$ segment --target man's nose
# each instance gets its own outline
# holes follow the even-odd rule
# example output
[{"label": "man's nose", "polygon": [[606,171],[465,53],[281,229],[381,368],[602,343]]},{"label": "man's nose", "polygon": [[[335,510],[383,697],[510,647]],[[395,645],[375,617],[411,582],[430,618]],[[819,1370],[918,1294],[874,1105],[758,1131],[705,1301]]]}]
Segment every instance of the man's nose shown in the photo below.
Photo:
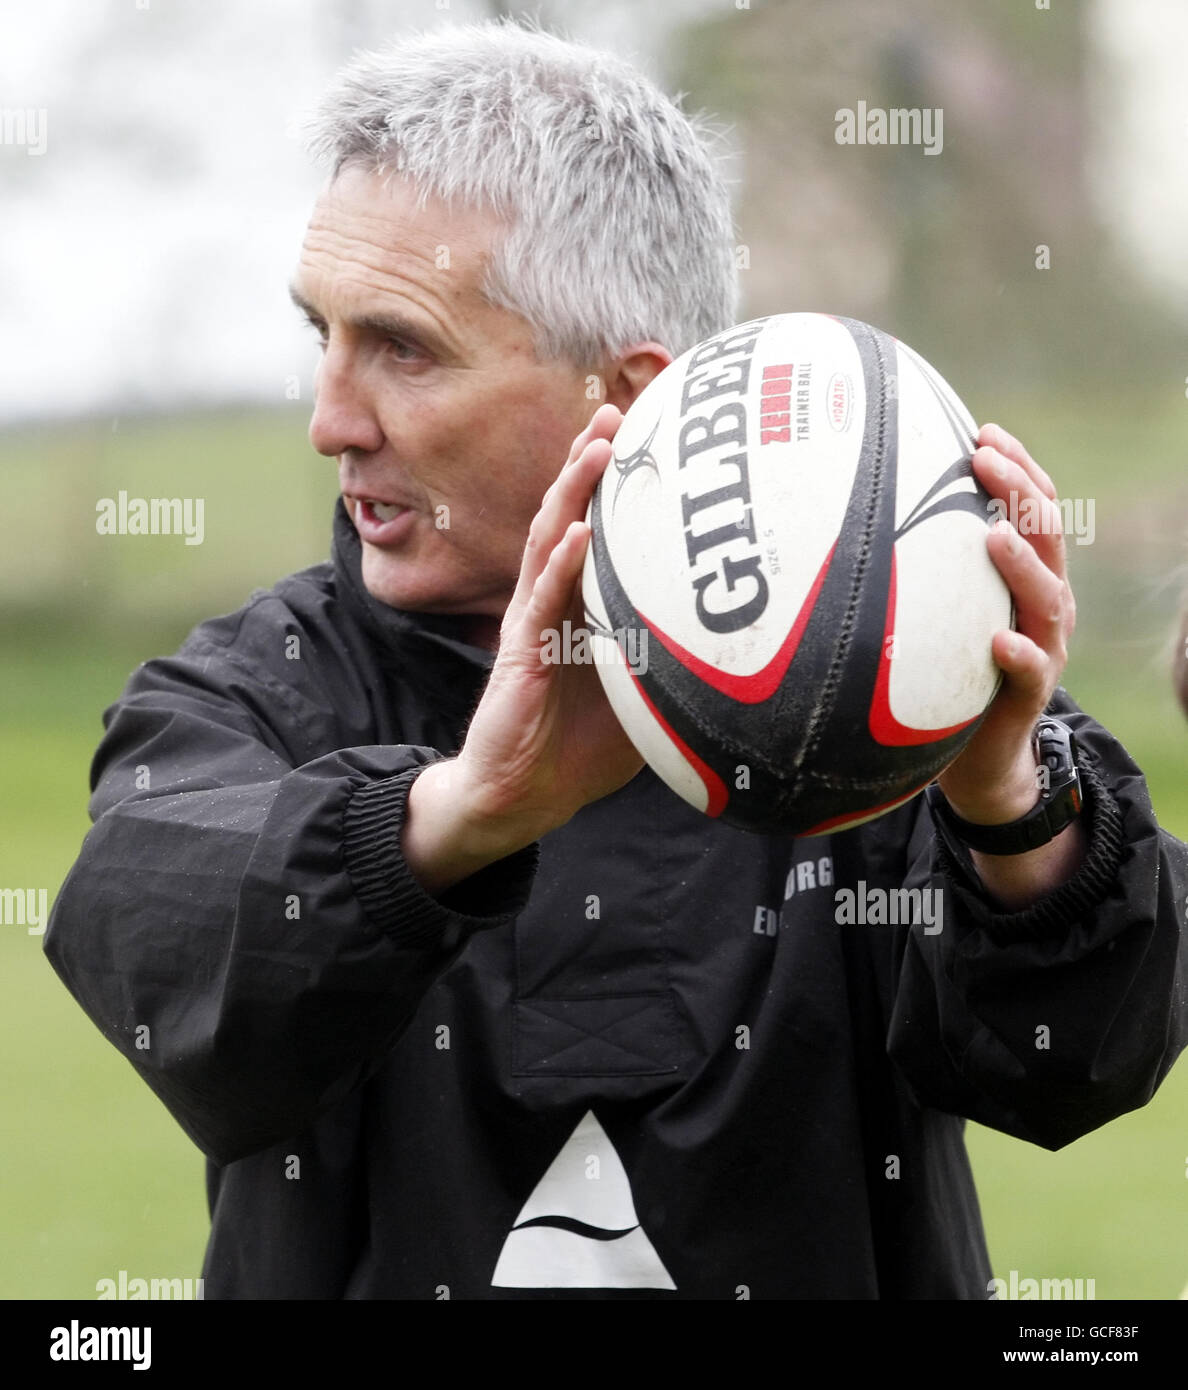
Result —
[{"label": "man's nose", "polygon": [[328,457],[337,457],[349,450],[371,453],[378,451],[383,443],[383,433],[357,363],[345,347],[332,343],[325,349],[314,376],[315,404],[309,427],[309,439],[316,452]]}]

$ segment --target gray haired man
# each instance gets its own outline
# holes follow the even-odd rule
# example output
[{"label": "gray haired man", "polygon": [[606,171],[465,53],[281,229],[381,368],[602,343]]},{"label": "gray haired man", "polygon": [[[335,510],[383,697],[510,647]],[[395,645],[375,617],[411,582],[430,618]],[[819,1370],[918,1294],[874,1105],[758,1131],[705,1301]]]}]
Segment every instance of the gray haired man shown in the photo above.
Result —
[{"label": "gray haired man", "polygon": [[[142,666],[112,710],[94,767],[93,828],[58,901],[45,947],[70,987],[207,1155],[213,1228],[204,1271],[207,1297],[984,1298],[993,1284],[962,1138],[962,1115],[1055,1148],[1149,1098],[1188,1034],[1179,958],[1188,855],[1156,827],[1141,777],[1116,742],[1056,688],[1074,615],[1060,536],[994,531],[989,546],[1016,599],[1017,630],[994,639],[1004,687],[978,735],[940,781],[947,802],[967,822],[995,828],[1029,813],[1037,792],[1032,726],[1046,708],[1077,732],[1085,811],[1045,845],[1018,854],[953,853],[937,839],[923,797],[857,830],[809,841],[747,834],[699,816],[640,767],[589,666],[542,663],[542,633],[582,616],[576,591],[588,534],[582,519],[623,410],[673,357],[736,315],[728,198],[704,134],[642,75],[615,59],[512,24],[445,30],[356,59],[335,83],[314,126],[314,146],[333,166],[306,233],[292,294],[323,342],[310,439],[340,470],[332,558],[196,629],[175,657]],[[945,906],[943,926],[837,927],[833,894],[855,884],[888,891],[927,885]],[[1017,493],[1052,507],[1053,484],[1015,439],[987,425],[973,464],[993,496]]]}]

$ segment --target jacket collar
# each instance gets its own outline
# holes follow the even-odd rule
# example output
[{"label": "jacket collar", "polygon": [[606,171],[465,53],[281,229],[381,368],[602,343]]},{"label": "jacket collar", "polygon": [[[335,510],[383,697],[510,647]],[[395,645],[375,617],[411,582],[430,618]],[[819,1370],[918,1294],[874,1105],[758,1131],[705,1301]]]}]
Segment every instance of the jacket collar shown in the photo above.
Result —
[{"label": "jacket collar", "polygon": [[374,598],[366,589],[361,574],[362,545],[340,495],[335,504],[331,556],[339,593],[343,602],[353,611],[381,648],[395,656],[425,644],[449,651],[470,663],[489,669],[493,662],[494,654],[463,639],[464,619],[450,615],[433,615],[397,609]]}]

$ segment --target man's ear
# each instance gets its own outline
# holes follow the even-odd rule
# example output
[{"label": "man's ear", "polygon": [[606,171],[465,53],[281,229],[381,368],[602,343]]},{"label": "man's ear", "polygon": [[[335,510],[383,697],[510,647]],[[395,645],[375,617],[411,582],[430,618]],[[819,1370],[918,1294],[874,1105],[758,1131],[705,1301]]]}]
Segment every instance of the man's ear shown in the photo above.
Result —
[{"label": "man's ear", "polygon": [[614,405],[625,412],[651,380],[673,360],[671,353],[659,343],[651,341],[634,345],[612,363],[605,372],[606,402]]}]

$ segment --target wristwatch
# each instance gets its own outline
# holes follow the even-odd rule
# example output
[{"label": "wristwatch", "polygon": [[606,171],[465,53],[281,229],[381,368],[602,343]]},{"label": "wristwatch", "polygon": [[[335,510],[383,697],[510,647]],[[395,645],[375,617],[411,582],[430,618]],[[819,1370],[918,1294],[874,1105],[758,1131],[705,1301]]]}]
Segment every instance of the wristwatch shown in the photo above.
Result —
[{"label": "wristwatch", "polygon": [[935,782],[927,789],[927,798],[934,823],[952,849],[957,849],[954,839],[967,848],[991,855],[1011,855],[1027,852],[1047,843],[1079,815],[1082,807],[1082,794],[1073,731],[1059,719],[1045,715],[1037,723],[1033,737],[1037,769],[1046,769],[1046,775],[1040,779],[1039,801],[1031,811],[1013,821],[999,825],[986,825],[970,822],[956,815]]}]

